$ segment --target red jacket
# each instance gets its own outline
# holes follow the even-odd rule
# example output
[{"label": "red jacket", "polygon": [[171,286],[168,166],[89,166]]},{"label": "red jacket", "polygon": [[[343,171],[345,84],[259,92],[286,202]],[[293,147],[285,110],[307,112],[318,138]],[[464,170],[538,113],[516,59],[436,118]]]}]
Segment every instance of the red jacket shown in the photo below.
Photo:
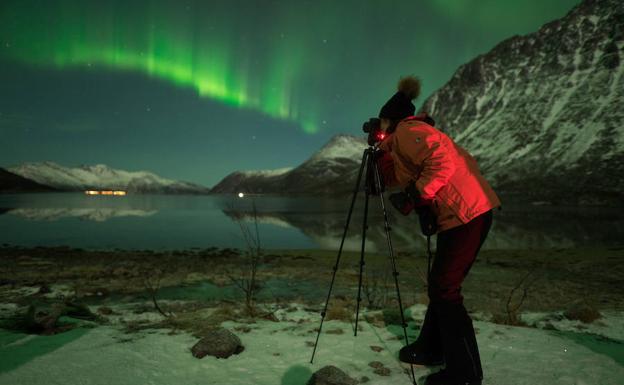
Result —
[{"label": "red jacket", "polygon": [[444,231],[468,222],[477,216],[499,206],[500,200],[480,172],[476,160],[465,150],[454,142],[446,135],[435,128],[413,117],[408,117],[399,123],[394,133],[390,135],[380,144],[379,148],[389,153],[382,159],[380,170],[387,187],[398,186],[405,188],[412,179],[422,197],[428,199],[433,199],[433,209],[437,216],[438,231]]}]

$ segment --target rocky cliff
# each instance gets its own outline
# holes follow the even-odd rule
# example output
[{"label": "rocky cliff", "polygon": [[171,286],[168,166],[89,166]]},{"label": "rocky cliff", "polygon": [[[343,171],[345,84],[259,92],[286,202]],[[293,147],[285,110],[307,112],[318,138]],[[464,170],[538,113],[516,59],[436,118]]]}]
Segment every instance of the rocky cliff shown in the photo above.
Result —
[{"label": "rocky cliff", "polygon": [[476,156],[485,175],[501,191],[512,191],[558,199],[587,202],[608,198],[621,201],[624,183],[624,4],[621,0],[585,0],[562,19],[546,24],[537,32],[524,36],[516,36],[502,42],[489,52],[460,67],[449,82],[425,101],[422,109],[436,118],[439,127]]}]

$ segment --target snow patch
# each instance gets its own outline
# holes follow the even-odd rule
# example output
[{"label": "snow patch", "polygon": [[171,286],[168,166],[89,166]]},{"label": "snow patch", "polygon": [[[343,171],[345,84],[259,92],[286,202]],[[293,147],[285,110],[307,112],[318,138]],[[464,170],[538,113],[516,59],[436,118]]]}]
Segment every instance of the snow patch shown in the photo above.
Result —
[{"label": "snow patch", "polygon": [[[49,343],[51,337],[26,337],[2,346],[2,352],[10,355],[25,354],[33,357],[0,374],[0,383],[19,385],[49,384],[51,378],[68,385],[88,383],[93,385],[160,384],[205,384],[207,378],[213,384],[248,385],[251,381],[258,385],[286,383],[296,377],[302,384],[316,371],[327,364],[335,365],[357,380],[366,375],[377,385],[410,384],[410,378],[404,371],[397,358],[397,352],[404,345],[400,327],[375,327],[364,320],[367,310],[363,309],[358,336],[353,337],[352,324],[333,320],[326,320],[318,343],[314,364],[309,364],[320,318],[319,313],[306,311],[298,307],[293,313],[279,312],[278,317],[288,321],[274,322],[259,320],[252,324],[227,322],[222,325],[227,328],[248,327],[248,333],[238,333],[246,350],[225,360],[207,356],[200,360],[193,357],[188,349],[199,340],[185,332],[168,336],[168,330],[147,330],[136,333],[125,334],[113,326],[99,326],[93,329],[67,332],[63,342],[56,349],[44,350],[38,349],[42,344]],[[552,385],[585,384],[619,385],[624,377],[624,367],[605,355],[553,331],[500,325],[474,320],[487,385],[523,385],[546,384]],[[390,376],[378,376],[368,364],[377,360],[390,370]],[[436,369],[414,369],[419,383],[423,383],[424,377]],[[424,307],[421,305],[409,311],[421,318]],[[414,340],[417,331],[409,327],[410,341]],[[373,350],[371,346],[382,348]]]},{"label": "snow patch", "polygon": [[270,170],[254,170],[244,171],[240,173],[244,175],[244,176],[251,177],[255,176],[268,177],[273,177],[285,174],[289,172],[294,168],[290,167],[287,167],[285,168],[276,169]]}]

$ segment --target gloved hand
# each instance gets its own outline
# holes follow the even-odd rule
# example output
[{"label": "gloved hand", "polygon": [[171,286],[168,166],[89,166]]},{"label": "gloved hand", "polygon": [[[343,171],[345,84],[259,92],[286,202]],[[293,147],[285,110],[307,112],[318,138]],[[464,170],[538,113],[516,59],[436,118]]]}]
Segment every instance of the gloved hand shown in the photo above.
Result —
[{"label": "gloved hand", "polygon": [[433,201],[422,197],[416,188],[413,180],[406,188],[404,192],[390,194],[389,199],[393,206],[404,215],[408,215],[411,211],[415,210],[418,215],[422,233],[427,236],[434,235],[437,231],[437,219],[432,208]]},{"label": "gloved hand", "polygon": [[397,192],[399,193],[394,193],[389,196],[389,199],[392,205],[403,215],[409,215],[413,210],[415,206],[413,201],[410,197],[406,192]]}]

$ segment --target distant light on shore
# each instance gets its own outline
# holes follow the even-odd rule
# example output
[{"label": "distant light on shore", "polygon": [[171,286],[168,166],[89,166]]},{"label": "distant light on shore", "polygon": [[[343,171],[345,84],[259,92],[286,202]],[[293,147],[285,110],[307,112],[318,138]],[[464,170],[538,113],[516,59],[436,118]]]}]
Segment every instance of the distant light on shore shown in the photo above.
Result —
[{"label": "distant light on shore", "polygon": [[126,195],[126,191],[116,190],[86,190],[85,193],[87,195],[109,195],[120,196],[124,196]]},{"label": "distant light on shore", "polygon": [[239,198],[243,198],[244,197],[244,193],[240,192],[239,191],[238,196]]}]

